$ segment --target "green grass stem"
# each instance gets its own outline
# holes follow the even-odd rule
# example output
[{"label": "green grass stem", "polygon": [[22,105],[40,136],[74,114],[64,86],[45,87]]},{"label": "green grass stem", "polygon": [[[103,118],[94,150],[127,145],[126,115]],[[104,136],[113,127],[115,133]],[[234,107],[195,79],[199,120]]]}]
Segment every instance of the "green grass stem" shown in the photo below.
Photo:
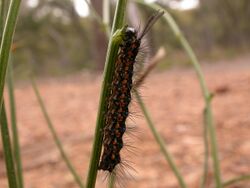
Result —
[{"label": "green grass stem", "polygon": [[102,140],[103,136],[102,132],[104,124],[104,116],[106,109],[106,100],[108,95],[109,87],[111,83],[112,79],[112,76],[114,72],[114,66],[119,46],[120,39],[119,34],[119,32],[117,36],[113,37],[113,36],[117,30],[122,28],[123,27],[124,15],[126,7],[127,0],[118,0],[117,2],[116,9],[114,17],[113,24],[108,47],[103,77],[103,81],[102,86],[100,99],[99,104],[99,108],[97,117],[95,133],[91,157],[88,174],[87,181],[87,188],[94,188],[96,180],[99,161],[101,152],[102,144]]},{"label": "green grass stem", "polygon": [[108,187],[109,188],[114,188],[115,187],[115,183],[116,177],[114,173],[113,172],[109,178]]},{"label": "green grass stem", "polygon": [[164,140],[162,138],[158,132],[155,127],[148,111],[142,99],[136,90],[134,90],[135,97],[138,102],[139,105],[142,110],[148,124],[150,129],[152,132],[155,139],[159,145],[162,152],[170,167],[174,173],[178,181],[179,185],[181,188],[185,188],[187,187],[185,182],[176,165],[175,164],[173,159],[171,155],[165,146]]},{"label": "green grass stem", "polygon": [[75,182],[77,183],[80,188],[84,188],[84,186],[79,175],[77,173],[67,156],[64,150],[60,140],[55,130],[52,122],[49,116],[43,101],[39,91],[37,87],[36,83],[33,78],[32,80],[31,78],[32,82],[32,87],[34,91],[36,96],[39,103],[39,105],[45,118],[49,129],[56,144],[57,148],[58,148],[61,155],[61,156],[66,164],[69,170],[74,178]]},{"label": "green grass stem", "polygon": [[[206,85],[205,79],[201,69],[200,65],[196,56],[183,34],[176,23],[172,16],[165,10],[165,12],[164,17],[167,22],[178,40],[186,52],[189,57],[194,68],[196,72],[205,102],[205,110],[206,108],[205,118],[207,125],[209,137],[210,138],[211,148],[215,178],[216,188],[222,188],[222,185],[220,169],[220,165],[218,153],[218,147],[216,135],[216,131],[214,126],[211,105],[211,95]],[[144,1],[140,0],[134,0],[134,1],[145,5],[150,7],[155,10],[163,9],[162,8],[162,7],[154,3],[150,4],[146,4]]]},{"label": "green grass stem", "polygon": [[111,31],[110,30],[109,23],[110,25],[110,0],[103,0],[103,23],[105,26],[105,28],[107,36],[109,36]]},{"label": "green grass stem", "polygon": [[8,64],[10,50],[13,37],[15,29],[16,22],[18,14],[19,8],[21,1],[19,0],[11,0],[8,11],[5,24],[3,31],[0,49],[0,108],[2,105],[3,97],[3,93],[5,82],[6,72]]},{"label": "green grass stem", "polygon": [[0,0],[0,40],[1,42],[3,28],[5,19],[5,15],[6,5],[6,0]]},{"label": "green grass stem", "polygon": [[223,187],[229,186],[236,183],[243,181],[249,181],[250,179],[250,175],[243,175],[238,177],[237,177],[227,181],[223,183]]},{"label": "green grass stem", "polygon": [[[106,36],[108,37],[110,36],[110,32],[109,21],[108,24],[104,18],[105,18],[104,16],[103,19],[102,19],[101,15],[98,14],[98,13],[92,5],[88,0],[84,0],[85,2],[88,6],[91,11],[91,14],[95,20],[99,23],[102,28],[104,28]],[[109,0],[104,0],[103,5],[103,7],[107,5],[107,1]],[[107,12],[105,11],[104,11],[105,13]]]},{"label": "green grass stem", "polygon": [[3,101],[2,108],[0,118],[1,133],[3,146],[5,163],[8,180],[9,188],[18,188],[17,180],[16,175],[14,162],[12,150],[11,144],[9,131],[8,129],[8,125],[5,108],[4,102]]},{"label": "green grass stem", "polygon": [[[1,131],[1,135],[2,139],[5,158],[5,160],[9,185],[10,188],[17,188],[17,180],[15,171],[15,167],[13,157],[10,138],[7,121],[5,109],[3,102],[3,94],[5,82],[6,73],[8,65],[9,54],[16,23],[19,8],[21,0],[11,0],[7,14],[6,21],[4,20],[5,15],[4,11],[5,9],[6,1],[2,0],[1,3],[1,17],[0,19],[1,31],[0,58],[0,103]],[[5,25],[4,26],[4,21],[5,21]]]},{"label": "green grass stem", "polygon": [[203,174],[201,178],[201,181],[200,188],[205,188],[208,174],[208,170],[209,154],[209,140],[207,130],[207,123],[205,118],[207,116],[205,114],[207,113],[205,108],[203,112],[204,113],[203,117],[204,117],[203,119],[204,123],[203,135],[204,143],[204,155],[203,170]]},{"label": "green grass stem", "polygon": [[9,63],[7,78],[8,88],[9,99],[10,103],[10,113],[11,119],[12,133],[13,147],[13,151],[16,169],[17,174],[18,186],[19,188],[23,188],[24,186],[23,179],[21,154],[20,150],[19,139],[17,124],[16,119],[16,110],[14,92],[13,73],[13,69],[12,62]]}]

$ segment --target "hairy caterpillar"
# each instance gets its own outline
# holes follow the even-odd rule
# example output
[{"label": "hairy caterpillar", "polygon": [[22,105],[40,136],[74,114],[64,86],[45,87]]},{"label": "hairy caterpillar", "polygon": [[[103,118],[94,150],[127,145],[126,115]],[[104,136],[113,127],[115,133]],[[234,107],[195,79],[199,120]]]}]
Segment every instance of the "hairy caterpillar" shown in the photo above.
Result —
[{"label": "hairy caterpillar", "polygon": [[115,69],[108,98],[107,105],[107,112],[105,115],[104,138],[103,139],[103,150],[101,158],[98,169],[106,171],[112,173],[115,168],[117,164],[121,163],[120,151],[123,147],[123,141],[122,137],[126,130],[126,120],[128,116],[129,112],[128,106],[131,100],[132,81],[134,70],[134,66],[139,49],[141,44],[141,40],[153,25],[164,13],[163,11],[159,11],[152,15],[149,19],[147,23],[141,33],[139,35],[137,30],[133,28],[126,26],[124,35],[122,41],[120,45],[118,55],[115,64]]}]

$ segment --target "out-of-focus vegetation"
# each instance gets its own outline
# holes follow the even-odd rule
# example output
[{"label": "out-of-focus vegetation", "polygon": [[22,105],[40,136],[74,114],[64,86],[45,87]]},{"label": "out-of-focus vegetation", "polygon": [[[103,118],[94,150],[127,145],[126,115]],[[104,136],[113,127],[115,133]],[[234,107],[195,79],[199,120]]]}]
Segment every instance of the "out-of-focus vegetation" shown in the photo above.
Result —
[{"label": "out-of-focus vegetation", "polygon": [[172,12],[176,17],[178,22],[189,41],[194,47],[196,51],[206,56],[217,51],[222,53],[227,51],[231,53],[235,50],[239,52],[242,50],[247,49],[250,45],[250,35],[249,37],[250,29],[250,25],[249,21],[250,15],[250,1],[246,0],[235,1],[231,0],[200,0],[200,4],[199,8],[193,10],[188,12]]},{"label": "out-of-focus vegetation", "polygon": [[[72,0],[40,0],[36,6],[32,7],[28,6],[28,0],[23,0],[13,46],[13,58],[15,67],[19,75],[28,73],[24,70],[31,70],[40,75],[44,74],[55,75],[68,73],[86,68],[101,69],[104,63],[107,44],[107,40],[104,29],[91,15],[86,17],[80,17],[76,11]],[[170,9],[166,0],[158,0],[159,4],[167,8],[174,16],[192,46],[200,58],[207,58],[218,57],[222,58],[234,56],[245,51],[250,45],[250,25],[249,21],[250,15],[250,0],[244,0],[237,1],[231,0],[200,0],[200,4],[198,8],[187,11],[175,10]],[[171,31],[161,24],[157,24],[151,33],[154,39],[154,41],[150,41],[150,47],[156,50],[159,45],[163,44],[167,50],[169,58],[165,61],[169,64],[182,63],[188,63],[178,43],[174,37]],[[144,7],[138,6],[139,14],[141,16],[138,20],[144,20],[143,16],[147,17],[151,14],[150,10]],[[96,11],[101,17],[102,13],[102,3],[98,0],[91,0],[92,4]],[[131,14],[129,21],[136,15]]]}]

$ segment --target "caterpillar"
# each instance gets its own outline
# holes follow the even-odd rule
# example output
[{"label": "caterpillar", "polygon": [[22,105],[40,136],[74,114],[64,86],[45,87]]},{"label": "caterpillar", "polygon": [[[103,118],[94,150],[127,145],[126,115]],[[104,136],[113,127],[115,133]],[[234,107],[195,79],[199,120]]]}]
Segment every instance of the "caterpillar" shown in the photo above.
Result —
[{"label": "caterpillar", "polygon": [[99,163],[98,169],[106,171],[112,173],[117,165],[121,162],[120,150],[122,149],[124,144],[122,137],[126,130],[126,120],[129,114],[129,106],[131,99],[131,95],[133,80],[134,67],[136,60],[141,44],[141,40],[153,25],[164,13],[163,11],[158,11],[150,17],[147,22],[144,28],[140,34],[138,32],[135,28],[125,26],[125,30],[123,38],[121,43],[119,46],[119,50],[115,64],[114,76],[113,74],[111,85],[107,102],[107,110],[105,116],[105,123],[103,131],[103,149],[100,162]]}]

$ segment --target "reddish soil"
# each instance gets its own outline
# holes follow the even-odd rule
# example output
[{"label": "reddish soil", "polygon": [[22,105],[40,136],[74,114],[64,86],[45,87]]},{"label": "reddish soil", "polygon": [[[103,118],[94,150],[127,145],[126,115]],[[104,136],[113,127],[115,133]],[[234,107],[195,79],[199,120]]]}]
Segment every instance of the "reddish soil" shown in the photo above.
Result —
[{"label": "reddish soil", "polygon": [[[149,77],[141,90],[142,95],[158,130],[166,142],[166,146],[173,156],[176,163],[190,188],[195,188],[199,186],[204,155],[203,138],[203,123],[202,116],[204,103],[197,78],[192,68],[176,68],[166,71],[152,73]],[[217,132],[222,179],[227,180],[233,177],[245,174],[250,174],[250,56],[239,60],[212,64],[205,64],[203,68],[208,85],[211,91],[215,93],[212,103],[215,124]],[[83,180],[86,179],[92,144],[100,90],[101,76],[90,73],[85,73],[81,75],[58,79],[49,79],[39,80],[38,85],[49,113],[66,151]],[[17,113],[23,163],[25,184],[27,188],[73,188],[77,186],[62,159],[56,147],[40,109],[33,91],[29,82],[16,84]],[[136,113],[132,117],[129,124],[136,126],[135,136],[130,139],[129,144],[135,146],[135,151],[131,153],[126,153],[126,158],[135,170],[128,170],[132,177],[125,174],[125,187],[156,188],[175,188],[179,187],[176,179],[163,156],[148,127],[138,106],[134,100],[131,110]],[[8,188],[7,183],[2,150],[0,147],[0,188]],[[210,159],[209,172],[209,187],[213,187],[212,163]],[[231,188],[248,188],[250,184],[246,181],[231,186]],[[97,181],[97,187],[105,187],[104,175],[100,175]]]}]

